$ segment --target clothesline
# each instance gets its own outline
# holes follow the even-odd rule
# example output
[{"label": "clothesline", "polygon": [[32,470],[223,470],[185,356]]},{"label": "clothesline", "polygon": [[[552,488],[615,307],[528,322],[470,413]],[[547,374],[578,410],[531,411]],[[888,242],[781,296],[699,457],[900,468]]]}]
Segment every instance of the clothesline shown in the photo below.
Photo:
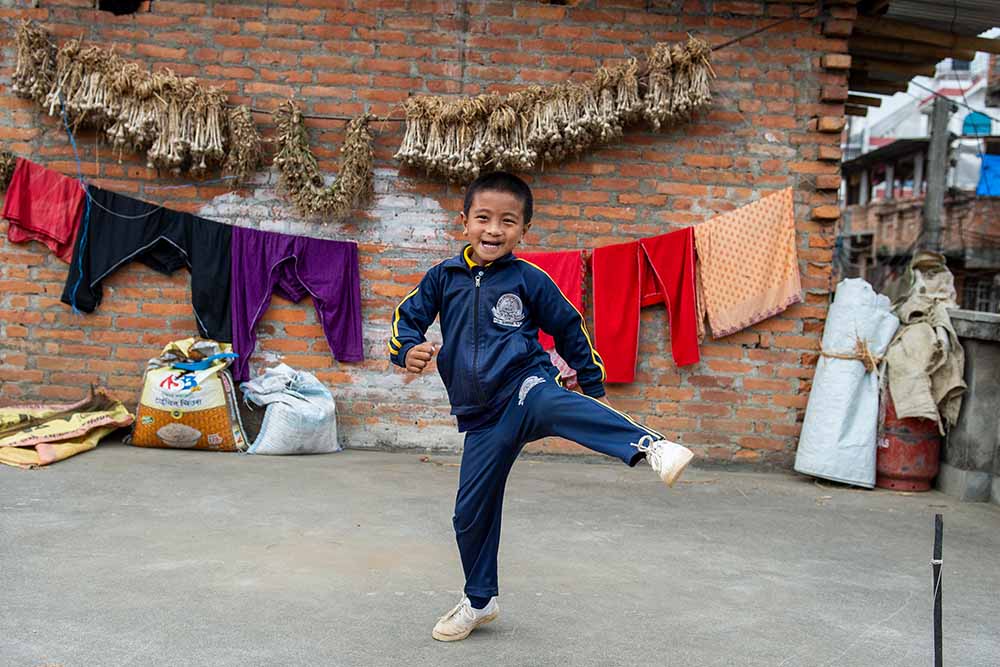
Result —
[{"label": "clothesline", "polygon": [[[674,359],[680,365],[698,362],[696,341],[706,310],[716,339],[741,330],[782,311],[801,300],[794,225],[792,189],[786,189],[706,222],[652,237],[591,249],[595,282],[595,304],[604,322],[624,323],[625,331],[597,329],[597,336],[616,341],[636,338],[639,325],[618,311],[631,315],[628,293],[641,306],[663,301],[670,311]],[[356,258],[356,243],[264,232],[202,218],[99,188],[72,188],[73,179],[26,160],[19,160],[2,215],[12,221],[8,232],[13,241],[41,240],[71,265],[62,301],[90,313],[101,303],[100,282],[118,267],[157,245],[174,259],[155,258],[160,271],[169,272],[186,264],[192,272],[193,290],[196,281],[203,286],[192,299],[206,299],[204,286],[215,284],[206,277],[228,269],[229,258],[208,267],[209,257],[228,255],[229,239],[276,235],[287,244],[313,244],[350,245]],[[53,188],[61,180],[65,212],[58,214],[51,205],[35,213],[32,202],[42,201],[31,188]],[[221,315],[208,307],[217,300],[213,298],[194,310],[202,334],[228,326]],[[609,376],[628,381],[634,372],[635,359],[627,354],[608,357]],[[738,285],[731,282],[730,269],[735,256],[746,258],[750,247],[758,254],[750,263],[758,273],[742,272]],[[702,266],[698,273],[706,300],[695,309],[695,248]],[[643,261],[626,261],[620,254],[636,258],[647,257],[654,270],[642,269]],[[648,300],[654,276],[660,300]],[[637,272],[626,277],[618,268],[633,265]],[[666,266],[682,273],[665,280]],[[602,301],[597,303],[597,283],[603,284]],[[248,313],[259,312],[261,306],[248,303]],[[582,260],[585,250],[567,251]],[[68,249],[75,250],[69,259],[60,252]],[[672,301],[683,293],[683,302]]]}]

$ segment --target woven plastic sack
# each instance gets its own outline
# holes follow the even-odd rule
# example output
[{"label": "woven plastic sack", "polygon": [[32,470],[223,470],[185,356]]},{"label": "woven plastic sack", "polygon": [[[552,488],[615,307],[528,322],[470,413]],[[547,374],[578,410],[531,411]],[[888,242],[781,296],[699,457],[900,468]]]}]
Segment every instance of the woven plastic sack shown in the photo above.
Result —
[{"label": "woven plastic sack", "polygon": [[314,376],[307,372],[295,370],[284,364],[268,369],[262,375],[241,385],[245,401],[267,407],[259,434],[246,452],[250,454],[275,455],[332,453],[341,449],[337,439],[336,410],[334,399],[328,389]]},{"label": "woven plastic sack", "polygon": [[796,471],[817,477],[868,488],[874,488],[876,475],[876,439],[878,423],[879,379],[877,370],[868,368],[862,360],[848,357],[855,355],[860,340],[875,359],[883,356],[899,325],[899,319],[892,313],[889,298],[878,294],[864,279],[845,279],[837,285],[834,301],[829,310],[822,340],[822,354],[817,365],[803,423],[794,465]]},{"label": "woven plastic sack", "polygon": [[247,441],[240,418],[234,382],[226,367],[232,362],[231,345],[191,338],[173,342],[166,346],[160,356],[149,360],[145,374],[135,422],[129,443],[141,447],[176,448],[227,451],[245,450]]}]

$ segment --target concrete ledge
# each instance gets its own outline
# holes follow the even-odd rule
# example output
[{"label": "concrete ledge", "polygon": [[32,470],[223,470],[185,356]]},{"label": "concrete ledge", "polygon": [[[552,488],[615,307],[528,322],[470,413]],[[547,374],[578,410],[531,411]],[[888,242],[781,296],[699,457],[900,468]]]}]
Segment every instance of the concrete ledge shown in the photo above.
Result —
[{"label": "concrete ledge", "polygon": [[958,468],[946,463],[941,463],[940,470],[936,480],[936,488],[946,494],[968,502],[986,502],[991,500],[991,487],[994,502],[997,502],[997,497],[1000,490],[1000,485],[993,476],[986,472],[971,471]]},{"label": "concrete ledge", "polygon": [[989,341],[1000,341],[1000,314],[958,309],[952,309],[948,311],[957,335],[962,338],[971,338]]}]

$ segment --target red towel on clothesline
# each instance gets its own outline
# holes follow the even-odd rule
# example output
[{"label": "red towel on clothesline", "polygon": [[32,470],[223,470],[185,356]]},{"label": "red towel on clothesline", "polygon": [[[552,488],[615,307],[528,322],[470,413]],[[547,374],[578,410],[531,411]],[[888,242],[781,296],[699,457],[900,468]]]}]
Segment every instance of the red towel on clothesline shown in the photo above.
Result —
[{"label": "red towel on clothesline", "polygon": [[85,192],[80,182],[22,158],[17,158],[16,167],[6,194],[2,216],[9,221],[8,238],[11,243],[21,243],[33,240],[43,242],[62,262],[71,263],[74,243],[84,204]]},{"label": "red towel on clothesline", "polygon": [[[539,267],[550,276],[565,296],[581,314],[583,310],[583,289],[584,269],[583,250],[575,251],[545,252],[518,252],[516,256]],[[550,335],[544,332],[540,332],[539,339],[544,349],[548,350],[554,348],[554,340]]]},{"label": "red towel on clothesline", "polygon": [[[549,275],[569,301],[583,314],[584,255],[580,249],[575,251],[545,252],[518,252],[517,256],[539,267]],[[539,331],[539,341],[544,349],[548,351],[553,364],[560,372],[560,376],[564,386],[571,388],[576,387],[576,373],[554,349],[555,345],[553,338],[547,333]]]}]

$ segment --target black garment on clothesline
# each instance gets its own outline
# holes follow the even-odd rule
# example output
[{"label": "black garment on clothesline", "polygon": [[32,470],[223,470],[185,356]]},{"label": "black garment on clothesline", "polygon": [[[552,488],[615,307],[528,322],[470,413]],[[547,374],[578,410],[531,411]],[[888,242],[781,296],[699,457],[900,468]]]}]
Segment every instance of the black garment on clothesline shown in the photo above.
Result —
[{"label": "black garment on clothesline", "polygon": [[[74,248],[74,254],[61,301],[87,313],[95,311],[102,299],[102,281],[126,263],[136,260],[161,273],[168,275],[185,266],[190,271],[192,303],[200,335],[221,342],[232,342],[230,294],[231,263],[230,258],[231,227],[190,214],[174,211],[92,186],[87,186],[91,199],[89,224],[81,224]],[[78,280],[82,263],[83,279]],[[85,233],[87,241],[81,252]]]},{"label": "black garment on clothesline", "polygon": [[104,11],[108,11],[116,15],[122,15],[135,13],[141,5],[143,0],[99,0],[98,5],[98,9]]}]

